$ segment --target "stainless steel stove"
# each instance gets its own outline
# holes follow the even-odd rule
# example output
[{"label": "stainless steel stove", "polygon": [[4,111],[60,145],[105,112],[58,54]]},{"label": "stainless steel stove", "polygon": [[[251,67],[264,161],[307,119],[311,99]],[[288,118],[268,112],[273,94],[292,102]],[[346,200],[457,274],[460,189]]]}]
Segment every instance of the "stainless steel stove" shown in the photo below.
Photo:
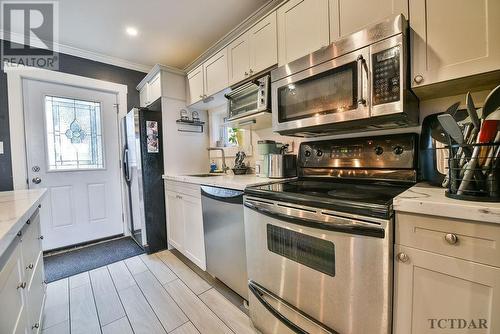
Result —
[{"label": "stainless steel stove", "polygon": [[397,135],[308,142],[302,143],[299,150],[298,165],[298,179],[276,184],[247,188],[245,192],[245,227],[250,296],[250,314],[255,326],[265,334],[307,333],[386,334],[391,333],[393,260],[393,198],[417,182],[416,134],[399,134]]}]

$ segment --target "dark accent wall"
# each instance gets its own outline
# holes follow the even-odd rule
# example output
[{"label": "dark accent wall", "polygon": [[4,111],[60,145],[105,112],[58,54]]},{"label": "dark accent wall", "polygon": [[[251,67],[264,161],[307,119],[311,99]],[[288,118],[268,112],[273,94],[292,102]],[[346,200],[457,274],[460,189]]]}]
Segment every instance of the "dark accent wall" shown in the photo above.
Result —
[{"label": "dark accent wall", "polygon": [[[139,105],[139,94],[136,88],[137,84],[145,77],[145,73],[120,67],[94,61],[60,53],[59,56],[59,71],[62,72],[106,81],[128,85],[127,106],[127,110]],[[7,81],[7,76],[2,70],[0,73],[0,141],[4,141],[4,154],[0,156],[0,191],[12,190],[13,186],[9,126],[8,104]],[[0,40],[1,43],[8,43],[8,42]]]}]

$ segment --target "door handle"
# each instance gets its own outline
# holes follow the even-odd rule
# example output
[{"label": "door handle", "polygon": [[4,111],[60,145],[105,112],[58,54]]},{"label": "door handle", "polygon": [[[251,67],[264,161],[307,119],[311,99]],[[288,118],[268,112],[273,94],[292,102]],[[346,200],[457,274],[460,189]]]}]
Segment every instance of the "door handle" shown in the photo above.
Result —
[{"label": "door handle", "polygon": [[40,184],[42,181],[43,180],[39,177],[34,177],[32,180],[33,183],[36,184]]},{"label": "door handle", "polygon": [[359,55],[357,59],[358,75],[358,104],[362,104],[362,105],[366,106],[366,100],[364,96],[363,77],[363,71],[366,67],[366,62],[362,55]]}]

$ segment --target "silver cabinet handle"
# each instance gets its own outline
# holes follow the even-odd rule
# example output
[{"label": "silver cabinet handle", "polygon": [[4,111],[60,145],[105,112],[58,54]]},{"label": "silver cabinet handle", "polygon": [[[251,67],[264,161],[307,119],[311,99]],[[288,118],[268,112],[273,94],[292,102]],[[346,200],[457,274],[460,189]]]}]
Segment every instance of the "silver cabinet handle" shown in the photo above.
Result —
[{"label": "silver cabinet handle", "polygon": [[418,84],[422,83],[424,79],[422,75],[417,75],[414,77],[414,81],[417,85]]},{"label": "silver cabinet handle", "polygon": [[28,269],[33,269],[34,265],[35,264],[31,263],[25,268]]},{"label": "silver cabinet handle", "polygon": [[45,239],[44,238],[42,234],[39,238],[41,240]]},{"label": "silver cabinet handle", "polygon": [[203,95],[199,95],[199,98],[203,98]]},{"label": "silver cabinet handle", "polygon": [[444,238],[448,244],[452,245],[457,244],[458,240],[458,236],[457,235],[452,233],[447,233]]},{"label": "silver cabinet handle", "polygon": [[245,72],[244,75],[247,76],[250,74],[247,72]]},{"label": "silver cabinet handle", "polygon": [[36,184],[40,184],[42,181],[40,177],[34,177],[32,180],[33,183]]},{"label": "silver cabinet handle", "polygon": [[253,74],[254,73],[252,69],[250,69],[249,72],[251,74]]},{"label": "silver cabinet handle", "polygon": [[38,322],[36,323],[32,326],[32,329],[38,329],[39,327],[39,323]]},{"label": "silver cabinet handle", "polygon": [[405,263],[409,261],[409,257],[406,253],[402,252],[400,252],[399,254],[398,252],[397,258],[400,262]]},{"label": "silver cabinet handle", "polygon": [[17,289],[21,289],[19,288],[25,289],[27,284],[26,282],[21,282],[23,283],[18,284]]}]

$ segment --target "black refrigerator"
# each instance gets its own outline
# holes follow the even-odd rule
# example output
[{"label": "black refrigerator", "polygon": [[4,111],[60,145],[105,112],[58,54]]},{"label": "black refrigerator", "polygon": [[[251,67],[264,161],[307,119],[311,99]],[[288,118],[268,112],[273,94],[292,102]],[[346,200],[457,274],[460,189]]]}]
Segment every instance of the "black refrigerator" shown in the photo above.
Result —
[{"label": "black refrigerator", "polygon": [[128,188],[129,217],[128,222],[129,232],[136,242],[149,254],[167,248],[164,187],[162,176],[164,168],[163,156],[161,98],[147,108],[134,108],[122,119],[126,138],[123,153],[123,165],[124,175]]}]

